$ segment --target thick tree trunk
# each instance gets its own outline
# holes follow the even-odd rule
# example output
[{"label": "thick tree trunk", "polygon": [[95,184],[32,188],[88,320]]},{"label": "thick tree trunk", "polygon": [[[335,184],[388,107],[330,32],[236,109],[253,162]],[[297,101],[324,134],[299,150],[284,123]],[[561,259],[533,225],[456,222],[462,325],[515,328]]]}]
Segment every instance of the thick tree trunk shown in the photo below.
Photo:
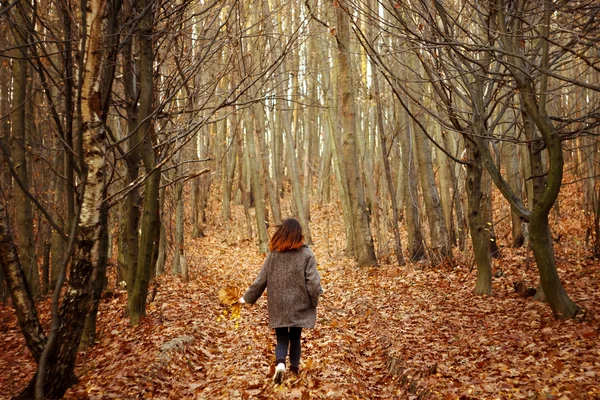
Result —
[{"label": "thick tree trunk", "polygon": [[86,318],[81,341],[81,347],[92,347],[96,339],[96,324],[98,311],[101,298],[102,292],[106,286],[107,277],[106,272],[106,268],[108,260],[109,239],[108,214],[108,208],[106,203],[103,203],[100,213],[100,217],[101,230],[98,247],[97,276],[93,285],[92,302],[90,310]]},{"label": "thick tree trunk", "polygon": [[[39,368],[42,379],[39,389],[43,388],[43,394],[36,390],[36,397],[61,398],[65,392],[73,383],[73,374],[78,349],[86,317],[89,311],[92,299],[93,286],[98,278],[98,270],[102,230],[107,228],[100,216],[107,185],[106,156],[106,129],[99,104],[101,97],[99,90],[100,72],[104,61],[103,54],[105,34],[104,23],[104,11],[106,3],[104,0],[91,0],[85,4],[87,30],[86,60],[82,88],[82,116],[84,160],[86,175],[83,199],[68,287],[63,298],[58,316],[57,330],[53,331]],[[21,393],[21,398],[32,398],[32,384]],[[35,376],[31,382],[37,381]]]},{"label": "thick tree trunk", "polygon": [[477,281],[475,287],[475,294],[482,294],[491,295],[492,291],[492,269],[489,251],[489,231],[483,218],[482,205],[483,194],[481,189],[482,177],[482,163],[480,154],[476,146],[471,140],[479,140],[475,138],[467,138],[466,143],[467,155],[469,162],[466,167],[467,173],[466,180],[466,184],[468,203],[468,213],[469,225],[475,260],[477,267]]},{"label": "thick tree trunk", "polygon": [[346,172],[349,202],[352,213],[354,236],[354,244],[356,252],[355,258],[359,266],[370,266],[376,264],[376,259],[371,231],[370,232],[369,219],[365,205],[364,193],[360,177],[358,162],[358,152],[356,132],[356,115],[354,78],[350,56],[350,27],[347,6],[345,0],[338,4],[336,10],[337,30],[336,34],[339,64],[339,78],[337,82],[338,98],[340,109],[339,116],[342,129],[342,147],[343,159],[341,164]]},{"label": "thick tree trunk", "polygon": [[572,318],[577,315],[580,309],[569,297],[560,280],[556,267],[556,261],[554,255],[553,243],[548,222],[548,216],[534,209],[530,218],[530,245],[534,255],[540,276],[540,284],[547,301],[551,308],[555,317],[559,319],[567,319]]}]

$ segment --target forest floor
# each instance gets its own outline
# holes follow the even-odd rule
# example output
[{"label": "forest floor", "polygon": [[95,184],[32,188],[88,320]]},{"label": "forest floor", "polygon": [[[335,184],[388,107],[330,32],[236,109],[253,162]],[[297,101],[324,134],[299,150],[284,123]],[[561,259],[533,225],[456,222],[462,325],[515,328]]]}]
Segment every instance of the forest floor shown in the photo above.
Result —
[{"label": "forest floor", "polygon": [[[184,284],[179,277],[163,276],[158,279],[156,296],[148,308],[147,317],[138,327],[130,328],[125,312],[126,292],[111,281],[112,295],[103,298],[98,318],[97,346],[80,353],[76,371],[81,380],[65,396],[70,399],[188,398],[193,399],[549,399],[600,399],[600,260],[592,258],[584,245],[585,226],[580,206],[571,200],[580,196],[575,185],[564,189],[560,217],[554,216],[552,226],[560,277],[570,296],[586,311],[581,318],[563,322],[554,320],[548,305],[516,294],[513,284],[522,280],[527,287],[537,287],[537,270],[529,250],[503,247],[500,259],[494,259],[493,295],[484,297],[473,295],[476,277],[472,256],[455,250],[454,266],[437,267],[414,263],[401,267],[385,264],[369,268],[358,268],[343,252],[345,241],[337,204],[314,207],[311,214],[313,245],[325,290],[319,304],[317,328],[303,331],[301,375],[287,374],[282,385],[273,386],[274,335],[267,325],[266,297],[261,298],[255,306],[244,306],[239,319],[231,319],[219,303],[217,290],[231,285],[245,291],[263,264],[255,243],[245,238],[246,228],[241,210],[236,208],[234,222],[219,223],[217,204],[212,209],[205,237],[186,241],[191,281]],[[12,307],[0,305],[0,399],[16,394],[33,374],[35,366],[21,336]],[[495,228],[499,244],[509,246],[509,228],[500,224]],[[40,302],[38,312],[46,327],[49,319],[49,299]]]}]

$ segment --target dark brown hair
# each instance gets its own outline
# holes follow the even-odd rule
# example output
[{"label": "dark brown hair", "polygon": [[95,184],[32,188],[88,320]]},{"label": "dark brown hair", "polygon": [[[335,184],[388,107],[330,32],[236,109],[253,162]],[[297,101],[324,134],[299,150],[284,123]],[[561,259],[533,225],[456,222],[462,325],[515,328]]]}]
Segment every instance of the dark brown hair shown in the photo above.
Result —
[{"label": "dark brown hair", "polygon": [[294,250],[298,249],[304,245],[304,239],[300,223],[295,219],[291,218],[284,221],[272,237],[269,243],[270,252],[283,252],[289,250]]}]

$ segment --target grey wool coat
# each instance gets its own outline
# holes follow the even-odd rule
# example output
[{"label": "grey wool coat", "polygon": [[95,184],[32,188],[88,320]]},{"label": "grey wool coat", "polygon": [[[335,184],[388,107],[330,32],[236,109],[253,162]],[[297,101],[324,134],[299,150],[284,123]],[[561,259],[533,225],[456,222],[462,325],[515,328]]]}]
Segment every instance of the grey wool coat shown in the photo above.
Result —
[{"label": "grey wool coat", "polygon": [[291,327],[314,328],[316,320],[316,309],[321,291],[320,276],[316,267],[316,260],[313,252],[308,246],[304,246],[299,249],[282,252],[272,252],[268,254],[258,275],[244,295],[244,300],[249,304],[255,304],[266,288],[268,292],[268,304],[269,324],[270,328]]}]

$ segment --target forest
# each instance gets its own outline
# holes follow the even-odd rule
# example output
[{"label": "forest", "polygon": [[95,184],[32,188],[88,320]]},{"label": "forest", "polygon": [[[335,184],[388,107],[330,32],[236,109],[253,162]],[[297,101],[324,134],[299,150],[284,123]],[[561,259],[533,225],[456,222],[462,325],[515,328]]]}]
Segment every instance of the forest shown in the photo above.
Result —
[{"label": "forest", "polygon": [[[474,399],[600,399],[600,3],[596,0],[72,0],[0,0],[0,399],[30,399]],[[316,327],[303,333],[301,371],[273,385],[275,337],[267,322],[267,302],[264,297],[253,306],[223,304],[219,290],[243,293],[257,275],[269,251],[269,239],[286,218],[296,218],[316,259],[322,287]]]}]

